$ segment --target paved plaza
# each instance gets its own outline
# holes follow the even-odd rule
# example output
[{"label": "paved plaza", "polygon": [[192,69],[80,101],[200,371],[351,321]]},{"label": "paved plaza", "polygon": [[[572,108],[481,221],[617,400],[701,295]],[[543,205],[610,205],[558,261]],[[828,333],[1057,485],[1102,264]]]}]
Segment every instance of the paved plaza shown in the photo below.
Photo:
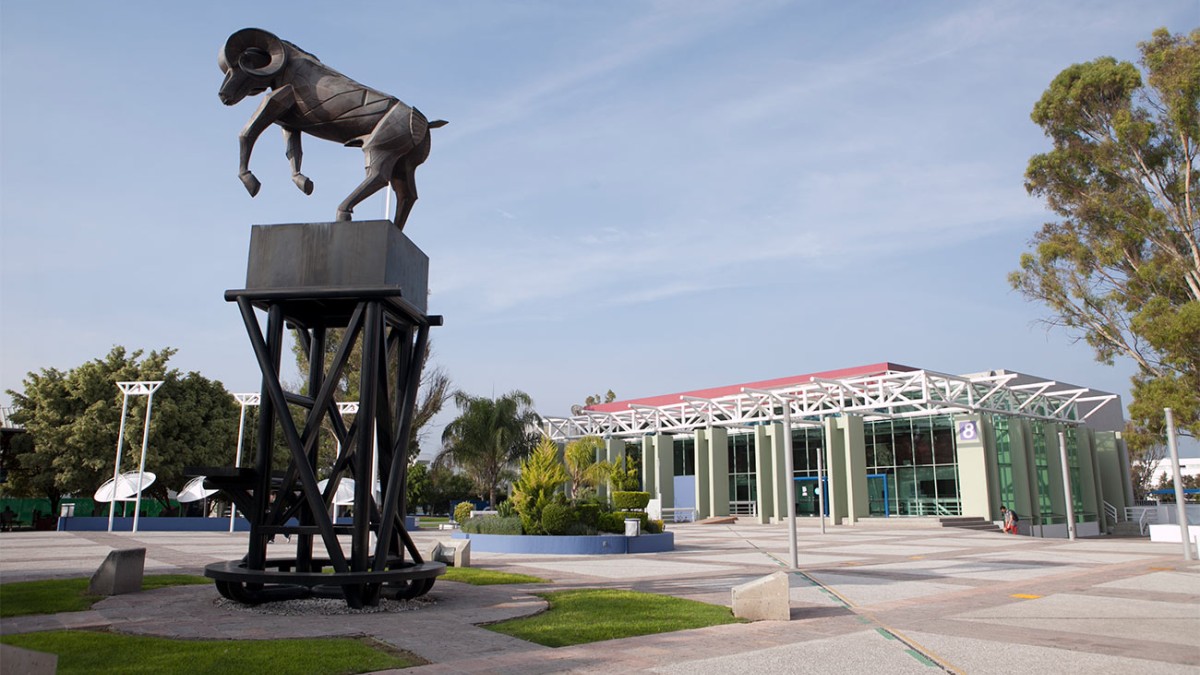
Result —
[{"label": "paved plaza", "polygon": [[[832,528],[822,534],[816,520],[802,520],[799,532],[799,571],[791,575],[791,620],[737,624],[553,649],[487,631],[476,624],[531,614],[545,607],[537,592],[575,588],[629,588],[729,606],[731,587],[785,568],[790,555],[786,525],[675,525],[676,550],[670,553],[614,556],[534,556],[472,552],[473,566],[532,575],[551,580],[551,584],[482,587],[439,581],[429,595],[434,602],[416,611],[342,616],[269,616],[223,605],[213,586],[174,587],[105,599],[86,612],[0,620],[0,634],[60,628],[107,628],[130,633],[188,638],[258,638],[369,635],[425,658],[431,663],[402,673],[552,673],[556,672],[747,673],[1123,673],[1200,673],[1200,562],[1184,563],[1181,545],[1120,538],[1048,540],[903,522]],[[245,533],[35,533],[0,534],[0,580],[8,581],[90,575],[112,548],[147,547],[146,573],[200,573],[206,563],[240,558],[245,552]],[[419,531],[412,534],[422,548],[448,533]],[[283,542],[274,546],[282,557],[292,550]]]}]

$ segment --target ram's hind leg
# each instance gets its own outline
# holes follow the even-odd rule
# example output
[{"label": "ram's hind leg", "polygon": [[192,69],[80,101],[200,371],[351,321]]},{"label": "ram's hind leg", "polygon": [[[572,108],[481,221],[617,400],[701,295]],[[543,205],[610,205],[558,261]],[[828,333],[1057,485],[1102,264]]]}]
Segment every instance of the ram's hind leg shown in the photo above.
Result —
[{"label": "ram's hind leg", "polygon": [[402,232],[409,214],[418,196],[415,181],[414,168],[406,161],[399,161],[396,166],[391,179],[391,186],[396,196],[396,208],[394,222]]},{"label": "ram's hind leg", "polygon": [[342,221],[351,220],[353,210],[355,206],[386,186],[397,159],[393,156],[367,150],[366,155],[366,177],[338,207],[335,220]]}]

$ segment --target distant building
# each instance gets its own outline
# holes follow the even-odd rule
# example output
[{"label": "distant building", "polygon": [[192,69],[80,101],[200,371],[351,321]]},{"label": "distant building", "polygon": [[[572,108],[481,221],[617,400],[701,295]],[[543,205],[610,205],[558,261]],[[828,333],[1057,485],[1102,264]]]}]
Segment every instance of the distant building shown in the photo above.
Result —
[{"label": "distant building", "polygon": [[[1171,481],[1172,479],[1173,469],[1170,457],[1165,457],[1157,462],[1151,480],[1151,486],[1157,486],[1162,480]],[[1181,473],[1184,477],[1195,476],[1200,476],[1200,458],[1194,457],[1180,457],[1180,463]]]},{"label": "distant building", "polygon": [[544,418],[545,432],[559,442],[592,434],[607,439],[607,460],[629,453],[641,462],[644,489],[661,497],[663,506],[695,510],[696,516],[750,515],[764,524],[787,517],[784,401],[788,402],[797,516],[819,515],[819,485],[826,489],[825,511],[835,524],[851,524],[867,518],[972,516],[999,521],[1001,505],[1016,510],[1025,528],[1046,536],[1065,536],[1067,511],[1059,437],[1063,433],[1077,530],[1082,535],[1107,531],[1106,509],[1121,513],[1132,501],[1128,457],[1120,434],[1124,424],[1120,396],[1004,370],[954,376],[887,362],[859,367],[595,405],[570,418]]}]

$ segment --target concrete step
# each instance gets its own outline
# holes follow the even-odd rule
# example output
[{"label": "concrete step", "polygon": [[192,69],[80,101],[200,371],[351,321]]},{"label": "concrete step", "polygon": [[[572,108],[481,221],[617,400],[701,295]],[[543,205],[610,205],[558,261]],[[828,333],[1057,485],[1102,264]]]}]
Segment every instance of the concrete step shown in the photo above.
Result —
[{"label": "concrete step", "polygon": [[1149,537],[1141,533],[1139,524],[1135,522],[1123,521],[1116,524],[1109,535],[1116,537]]},{"label": "concrete step", "polygon": [[940,526],[944,528],[951,528],[996,531],[1000,530],[996,524],[981,517],[944,517],[937,519]]}]

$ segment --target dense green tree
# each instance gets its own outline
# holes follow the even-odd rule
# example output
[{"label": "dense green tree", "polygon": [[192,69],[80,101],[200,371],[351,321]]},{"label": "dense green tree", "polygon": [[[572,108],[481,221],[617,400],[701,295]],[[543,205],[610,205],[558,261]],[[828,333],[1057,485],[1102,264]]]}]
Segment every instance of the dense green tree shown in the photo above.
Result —
[{"label": "dense green tree", "polygon": [[538,438],[537,426],[540,419],[533,409],[533,400],[523,391],[513,391],[497,398],[475,397],[460,391],[455,393],[454,402],[460,413],[443,431],[443,447],[434,460],[435,466],[458,467],[473,479],[481,492],[487,495],[489,504],[494,506],[497,487],[511,476],[513,467],[531,451]]},{"label": "dense green tree", "polygon": [[[121,415],[123,395],[115,384],[119,381],[161,380],[165,383],[154,394],[146,469],[159,477],[149,494],[165,502],[167,488],[183,488],[183,466],[231,464],[236,432],[237,405],[222,385],[193,372],[182,376],[178,370],[166,368],[174,350],[168,348],[145,355],[139,350],[129,353],[119,345],[103,356],[65,372],[53,368],[27,374],[22,391],[8,391],[18,409],[12,419],[25,427],[28,440],[15,455],[17,466],[9,475],[12,494],[47,497],[56,513],[59,497],[69,494],[90,496],[99,485],[112,476]],[[122,451],[122,472],[138,469],[147,396],[130,396],[124,447]]]},{"label": "dense green tree", "polygon": [[1130,414],[1130,447],[1145,451],[1163,440],[1163,407],[1173,407],[1182,434],[1200,436],[1200,189],[1196,160],[1200,147],[1200,29],[1184,37],[1159,28],[1140,48],[1145,77],[1134,64],[1106,57],[1068,67],[1056,77],[1033,109],[1032,118],[1052,141],[1052,151],[1032,157],[1025,176],[1028,192],[1044,199],[1060,220],[1046,224],[1031,242],[1033,250],[1022,255],[1019,270],[1009,275],[1011,284],[1028,298],[1045,303],[1051,312],[1050,324],[1061,326],[1093,348],[1098,361],[1110,364],[1117,358],[1131,358],[1137,365]]},{"label": "dense green tree", "polygon": [[610,403],[616,400],[616,395],[610,388],[602,397],[599,393],[587,396],[583,404],[576,404],[571,407],[572,415],[580,415],[586,407],[597,405],[603,403]]}]

